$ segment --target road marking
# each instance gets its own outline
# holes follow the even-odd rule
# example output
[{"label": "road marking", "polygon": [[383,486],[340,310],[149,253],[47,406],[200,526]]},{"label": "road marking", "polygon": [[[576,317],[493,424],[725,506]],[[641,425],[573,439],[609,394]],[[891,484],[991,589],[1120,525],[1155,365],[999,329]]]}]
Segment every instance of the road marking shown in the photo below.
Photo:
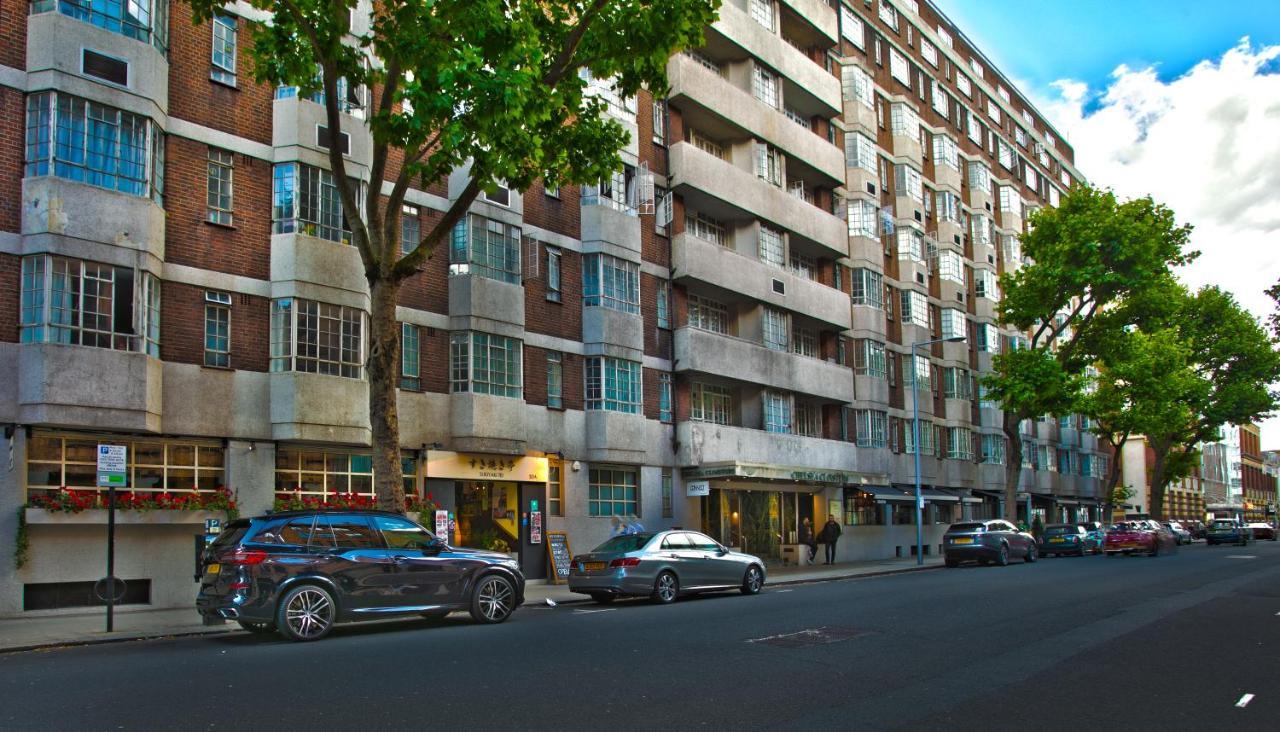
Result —
[{"label": "road marking", "polygon": [[1235,705],[1235,706],[1239,708],[1243,708],[1247,706],[1253,699],[1254,695],[1250,693],[1245,693],[1240,699]]},{"label": "road marking", "polygon": [[770,590],[771,593],[781,593],[790,592],[793,590],[789,589],[776,589],[774,590]]},{"label": "road marking", "polygon": [[821,629],[807,629],[790,633],[773,635],[752,639],[748,639],[746,643],[757,643],[786,638],[809,635],[815,635],[821,633]]},{"label": "road marking", "polygon": [[1256,559],[1258,555],[1228,555],[1224,558],[1231,559]]},{"label": "road marking", "polygon": [[607,612],[613,611],[617,608],[606,608],[604,609],[575,609],[573,612],[576,614],[589,614]]}]

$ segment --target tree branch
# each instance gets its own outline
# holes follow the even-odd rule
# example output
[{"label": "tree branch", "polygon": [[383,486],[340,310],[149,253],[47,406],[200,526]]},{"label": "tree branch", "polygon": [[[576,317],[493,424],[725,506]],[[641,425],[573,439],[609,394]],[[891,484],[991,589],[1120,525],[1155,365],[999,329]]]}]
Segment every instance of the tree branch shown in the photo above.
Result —
[{"label": "tree branch", "polygon": [[431,253],[436,243],[442,240],[466,214],[471,204],[477,198],[481,188],[478,178],[473,176],[459,196],[452,204],[444,216],[420,242],[412,251],[396,262],[391,271],[391,278],[398,281],[413,275],[421,264]]},{"label": "tree branch", "polygon": [[590,24],[607,4],[607,0],[594,0],[565,41],[565,45],[542,80],[546,86],[554,87],[573,65],[573,58]]}]

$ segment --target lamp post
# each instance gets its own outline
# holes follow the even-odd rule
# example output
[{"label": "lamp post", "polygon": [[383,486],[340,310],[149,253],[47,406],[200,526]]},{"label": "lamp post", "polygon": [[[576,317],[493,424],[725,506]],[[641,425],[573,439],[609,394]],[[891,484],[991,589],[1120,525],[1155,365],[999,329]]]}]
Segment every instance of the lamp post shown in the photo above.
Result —
[{"label": "lamp post", "polygon": [[915,476],[915,513],[917,566],[923,565],[922,520],[922,513],[923,501],[922,494],[920,457],[921,447],[920,443],[918,397],[918,376],[915,365],[916,349],[937,343],[965,341],[965,336],[952,336],[947,338],[935,339],[913,343],[911,349],[911,362],[913,409],[913,445]]}]

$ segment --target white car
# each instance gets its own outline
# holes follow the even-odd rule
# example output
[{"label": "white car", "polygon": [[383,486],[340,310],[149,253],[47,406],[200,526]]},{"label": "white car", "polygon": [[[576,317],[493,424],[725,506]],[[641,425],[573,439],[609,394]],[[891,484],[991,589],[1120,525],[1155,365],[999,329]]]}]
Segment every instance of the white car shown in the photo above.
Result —
[{"label": "white car", "polygon": [[1184,527],[1179,522],[1174,521],[1170,522],[1164,522],[1163,526],[1173,533],[1177,544],[1181,545],[1186,544],[1192,544],[1193,538],[1191,532]]}]

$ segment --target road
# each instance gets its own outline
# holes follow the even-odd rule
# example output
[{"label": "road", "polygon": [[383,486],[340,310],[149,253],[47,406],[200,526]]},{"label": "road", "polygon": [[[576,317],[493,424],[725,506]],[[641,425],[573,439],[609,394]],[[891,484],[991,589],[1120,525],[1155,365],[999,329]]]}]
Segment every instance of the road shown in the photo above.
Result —
[{"label": "road", "polygon": [[301,645],[245,634],[137,642],[0,655],[0,729],[256,729],[281,727],[323,729],[689,729],[1189,729],[1276,730],[1280,722],[1280,544],[1264,542],[1244,548],[1192,546],[1163,558],[1061,558],[1000,568],[973,567],[765,589],[757,598],[732,595],[687,599],[665,608],[640,602],[523,608],[506,624],[479,628],[458,614],[439,624],[414,620],[338,628],[326,641]]}]

